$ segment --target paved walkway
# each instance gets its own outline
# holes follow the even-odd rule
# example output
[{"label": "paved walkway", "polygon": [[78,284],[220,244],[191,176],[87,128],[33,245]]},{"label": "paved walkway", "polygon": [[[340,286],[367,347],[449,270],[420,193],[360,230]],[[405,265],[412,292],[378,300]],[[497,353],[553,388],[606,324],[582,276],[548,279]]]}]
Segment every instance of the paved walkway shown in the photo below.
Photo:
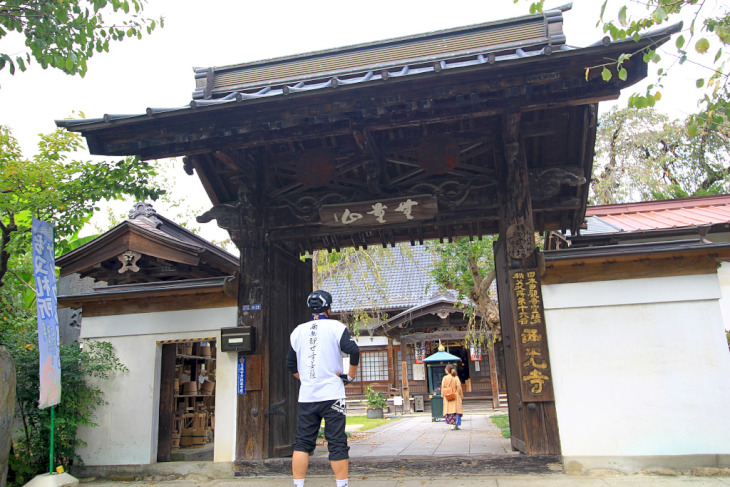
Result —
[{"label": "paved walkway", "polygon": [[[430,414],[407,415],[402,419],[361,434],[354,434],[350,441],[351,451],[350,487],[443,487],[448,485],[462,487],[705,487],[730,487],[730,476],[701,477],[685,476],[618,475],[607,471],[587,476],[566,475],[558,458],[527,456],[512,452],[510,443],[489,420],[489,416],[503,411],[470,412],[462,419],[462,430],[455,431],[443,422],[432,422]],[[146,481],[87,479],[85,487],[252,487],[256,486],[287,487],[292,485],[290,474],[290,459],[272,459],[242,477],[233,479],[219,478],[215,480],[204,473],[203,463],[190,462],[189,474],[170,477],[150,477]],[[333,487],[335,483],[327,459],[326,446],[315,449],[305,487]],[[452,475],[444,476],[444,468],[452,470]]]},{"label": "paved walkway", "polygon": [[[726,487],[730,486],[730,477],[672,477],[632,476],[597,478],[573,476],[486,476],[422,477],[413,477],[406,474],[399,475],[358,477],[350,476],[350,487],[443,487],[447,486],[460,487]],[[84,487],[255,487],[259,486],[274,487],[292,487],[292,478],[264,478],[260,477],[230,480],[218,480],[207,482],[187,480],[155,482],[105,482],[97,481],[88,484]],[[306,481],[306,487],[335,487],[334,476],[309,476]]]},{"label": "paved walkway", "polygon": [[[461,430],[454,430],[443,422],[432,422],[430,414],[417,414],[406,416],[394,422],[370,431],[363,435],[355,432],[350,442],[350,456],[354,459],[365,457],[420,456],[475,456],[505,454],[512,454],[510,440],[503,437],[499,429],[490,422],[489,414],[471,414],[463,416]],[[326,448],[319,447],[316,454],[326,455]]]}]

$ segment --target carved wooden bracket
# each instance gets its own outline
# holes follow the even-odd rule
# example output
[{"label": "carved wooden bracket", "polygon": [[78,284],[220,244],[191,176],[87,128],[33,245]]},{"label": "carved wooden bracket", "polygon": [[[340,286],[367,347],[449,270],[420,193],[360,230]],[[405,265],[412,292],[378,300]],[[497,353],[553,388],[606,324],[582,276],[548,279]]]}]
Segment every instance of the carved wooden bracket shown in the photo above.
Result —
[{"label": "carved wooden bracket", "polygon": [[586,183],[586,179],[583,175],[578,175],[560,168],[551,168],[542,170],[533,170],[529,171],[530,181],[530,195],[533,201],[542,201],[558,195],[562,185],[573,186],[580,186]]},{"label": "carved wooden bracket", "polygon": [[122,262],[122,267],[118,271],[118,273],[122,274],[128,271],[139,272],[140,268],[135,263],[141,258],[141,254],[133,251],[127,251],[122,254],[118,256],[118,260]]},{"label": "carved wooden bracket", "polygon": [[239,248],[246,247],[253,247],[261,245],[264,241],[265,233],[263,229],[259,227],[252,221],[252,217],[243,214],[242,204],[238,202],[234,204],[226,204],[216,205],[202,215],[197,217],[196,221],[200,223],[207,223],[215,219],[219,227],[229,231],[232,239]]},{"label": "carved wooden bracket", "polygon": [[197,223],[207,223],[215,219],[220,228],[231,231],[236,231],[242,229],[243,225],[240,206],[238,202],[234,204],[229,203],[217,205],[196,218]]}]

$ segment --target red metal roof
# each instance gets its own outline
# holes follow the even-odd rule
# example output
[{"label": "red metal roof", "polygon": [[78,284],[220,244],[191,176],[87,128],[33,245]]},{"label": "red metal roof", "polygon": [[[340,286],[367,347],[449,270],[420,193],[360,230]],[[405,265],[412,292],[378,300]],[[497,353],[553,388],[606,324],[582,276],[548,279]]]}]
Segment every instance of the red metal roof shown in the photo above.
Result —
[{"label": "red metal roof", "polygon": [[603,222],[613,227],[618,231],[639,231],[690,227],[723,223],[730,223],[730,195],[714,196],[623,204],[587,207],[586,217],[597,217]]}]

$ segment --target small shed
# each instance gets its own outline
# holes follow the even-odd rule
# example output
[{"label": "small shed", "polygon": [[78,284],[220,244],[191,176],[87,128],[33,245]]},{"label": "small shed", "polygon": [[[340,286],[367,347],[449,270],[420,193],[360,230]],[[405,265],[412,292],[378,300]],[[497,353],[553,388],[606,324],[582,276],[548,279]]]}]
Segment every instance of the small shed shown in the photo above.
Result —
[{"label": "small shed", "polygon": [[[235,326],[238,258],[157,213],[150,204],[139,203],[130,211],[128,219],[92,241],[60,257],[56,263],[61,269],[61,279],[85,278],[95,284],[82,292],[58,295],[59,306],[75,310],[75,318],[80,328],[80,342],[99,340],[111,343],[117,356],[129,371],[109,377],[103,387],[107,404],[97,410],[97,427],[80,427],[77,435],[86,443],[78,452],[86,466],[139,465],[189,458],[233,462],[236,416],[236,355],[221,352],[220,341],[221,328]],[[215,421],[227,427],[215,429]]]},{"label": "small shed", "polygon": [[441,381],[445,374],[445,369],[448,364],[455,365],[462,362],[461,358],[446,352],[443,346],[439,346],[439,351],[423,359],[423,362],[427,364],[428,393],[431,397],[440,387]]}]

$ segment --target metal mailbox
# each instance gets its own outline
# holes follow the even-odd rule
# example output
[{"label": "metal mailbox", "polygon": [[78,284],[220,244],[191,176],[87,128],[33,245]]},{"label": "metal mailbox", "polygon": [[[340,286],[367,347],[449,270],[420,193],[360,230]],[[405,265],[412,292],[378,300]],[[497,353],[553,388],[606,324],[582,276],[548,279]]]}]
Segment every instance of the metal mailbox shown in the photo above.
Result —
[{"label": "metal mailbox", "polygon": [[255,328],[248,326],[225,328],[221,329],[221,350],[224,352],[253,352],[255,347]]}]

